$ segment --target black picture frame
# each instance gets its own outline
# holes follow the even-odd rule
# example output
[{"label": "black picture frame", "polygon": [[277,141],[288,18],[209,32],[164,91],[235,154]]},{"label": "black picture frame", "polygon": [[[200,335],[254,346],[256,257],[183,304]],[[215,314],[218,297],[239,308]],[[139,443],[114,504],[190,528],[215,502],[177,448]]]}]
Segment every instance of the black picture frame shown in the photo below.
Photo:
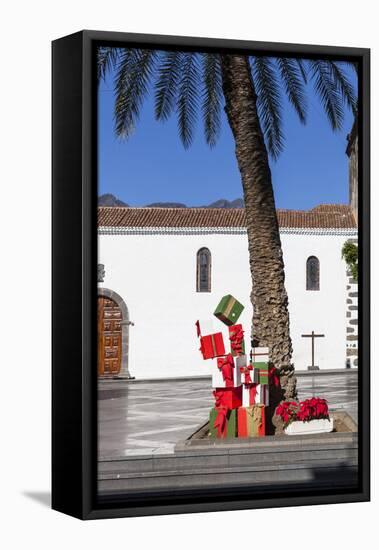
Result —
[{"label": "black picture frame", "polygon": [[[370,49],[258,42],[233,40],[105,32],[85,30],[54,41],[52,45],[53,103],[52,149],[53,211],[53,276],[52,431],[52,508],[81,519],[88,519],[257,508],[368,501],[370,497],[370,191]],[[145,495],[131,499],[122,497],[99,501],[96,489],[97,441],[97,374],[93,366],[96,358],[96,271],[97,257],[96,232],[97,180],[96,151],[97,145],[95,48],[97,44],[151,47],[162,49],[178,48],[191,50],[249,52],[317,58],[351,59],[357,62],[359,73],[359,287],[359,485],[358,489],[306,491],[251,493],[248,488],[186,491],[170,496],[166,494]]]}]

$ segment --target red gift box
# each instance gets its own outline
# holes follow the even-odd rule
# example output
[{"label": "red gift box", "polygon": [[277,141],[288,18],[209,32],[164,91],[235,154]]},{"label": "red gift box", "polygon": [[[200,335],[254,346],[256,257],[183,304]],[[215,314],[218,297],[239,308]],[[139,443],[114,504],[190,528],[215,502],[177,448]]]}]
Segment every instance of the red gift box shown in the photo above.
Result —
[{"label": "red gift box", "polygon": [[245,352],[244,336],[244,332],[241,324],[237,324],[229,327],[229,337],[231,344],[231,352],[233,356],[239,356],[244,354]]},{"label": "red gift box", "polygon": [[262,404],[249,407],[240,407],[238,410],[238,419],[237,423],[238,427],[238,437],[261,437],[265,436],[265,408]]},{"label": "red gift box", "polygon": [[247,413],[245,407],[240,407],[238,410],[238,437],[240,438],[244,438],[248,437]]},{"label": "red gift box", "polygon": [[238,386],[236,387],[222,388],[218,388],[213,391],[213,394],[215,398],[215,408],[224,407],[230,409],[234,409],[238,408],[242,406],[242,386]]},{"label": "red gift box", "polygon": [[202,354],[204,359],[210,359],[221,356],[225,355],[225,349],[222,332],[202,336],[201,332],[200,323],[198,320],[195,324],[197,332],[197,336],[200,337],[200,350]]},{"label": "red gift box", "polygon": [[225,438],[227,434],[227,422],[228,408],[224,407],[220,407],[216,409],[217,414],[216,418],[214,422],[214,427],[217,431],[217,437],[221,438]]},{"label": "red gift box", "polygon": [[200,341],[200,350],[202,353],[204,359],[210,359],[221,356],[225,355],[225,349],[222,332],[203,336],[201,336]]}]

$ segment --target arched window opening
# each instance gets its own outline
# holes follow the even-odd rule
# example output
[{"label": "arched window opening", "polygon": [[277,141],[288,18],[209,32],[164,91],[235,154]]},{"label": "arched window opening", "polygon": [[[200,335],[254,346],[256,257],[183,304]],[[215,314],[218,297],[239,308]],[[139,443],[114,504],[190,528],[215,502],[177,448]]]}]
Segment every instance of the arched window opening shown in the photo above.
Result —
[{"label": "arched window opening", "polygon": [[320,290],[320,263],[317,257],[311,256],[307,259],[306,268],[306,290]]},{"label": "arched window opening", "polygon": [[201,248],[197,254],[197,292],[211,292],[211,254],[208,248]]}]

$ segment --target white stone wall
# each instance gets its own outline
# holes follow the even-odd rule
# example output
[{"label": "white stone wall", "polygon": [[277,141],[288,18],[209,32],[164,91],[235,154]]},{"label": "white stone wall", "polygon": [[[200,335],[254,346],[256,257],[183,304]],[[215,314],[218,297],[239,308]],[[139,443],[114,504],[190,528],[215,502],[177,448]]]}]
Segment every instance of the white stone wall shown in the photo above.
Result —
[{"label": "white stone wall", "polygon": [[[136,324],[130,328],[129,367],[131,375],[137,378],[188,376],[211,374],[212,361],[202,361],[195,328],[195,320],[212,318],[215,307],[222,296],[230,293],[246,306],[240,319],[249,338],[252,312],[249,295],[251,288],[246,233],[241,231],[232,234],[191,232],[176,234],[153,231],[128,234],[104,234],[100,228],[98,262],[105,265],[105,280],[100,285],[115,291],[124,299],[129,311],[130,319]],[[305,370],[311,363],[311,340],[300,336],[312,332],[325,334],[325,338],[317,338],[315,346],[316,363],[321,369],[346,367],[346,293],[347,283],[346,266],[341,257],[341,249],[348,235],[293,234],[283,231],[281,235],[286,271],[286,285],[289,297],[291,332],[294,350],[293,359],[296,369]],[[208,247],[212,254],[212,289],[210,293],[196,293],[196,253],[202,247]],[[306,291],[306,260],[312,254],[320,259],[320,291]],[[214,317],[214,327],[224,332],[227,345],[227,327]]]}]

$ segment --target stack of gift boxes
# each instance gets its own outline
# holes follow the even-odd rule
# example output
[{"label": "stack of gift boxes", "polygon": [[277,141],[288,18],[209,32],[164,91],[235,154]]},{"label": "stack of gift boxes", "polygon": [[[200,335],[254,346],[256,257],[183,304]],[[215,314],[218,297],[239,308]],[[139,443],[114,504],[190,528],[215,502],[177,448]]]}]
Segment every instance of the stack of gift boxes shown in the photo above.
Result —
[{"label": "stack of gift boxes", "polygon": [[210,410],[209,425],[210,437],[215,438],[240,437],[260,437],[265,435],[265,408],[269,403],[269,393],[268,348],[258,347],[251,349],[249,358],[246,353],[243,325],[236,323],[245,307],[230,294],[222,298],[214,313],[216,317],[228,327],[229,352],[225,350],[224,336],[221,331],[215,332],[211,321],[196,321],[197,335],[200,339],[200,350],[204,360],[214,360],[214,368],[212,374],[212,383],[215,406]]}]

